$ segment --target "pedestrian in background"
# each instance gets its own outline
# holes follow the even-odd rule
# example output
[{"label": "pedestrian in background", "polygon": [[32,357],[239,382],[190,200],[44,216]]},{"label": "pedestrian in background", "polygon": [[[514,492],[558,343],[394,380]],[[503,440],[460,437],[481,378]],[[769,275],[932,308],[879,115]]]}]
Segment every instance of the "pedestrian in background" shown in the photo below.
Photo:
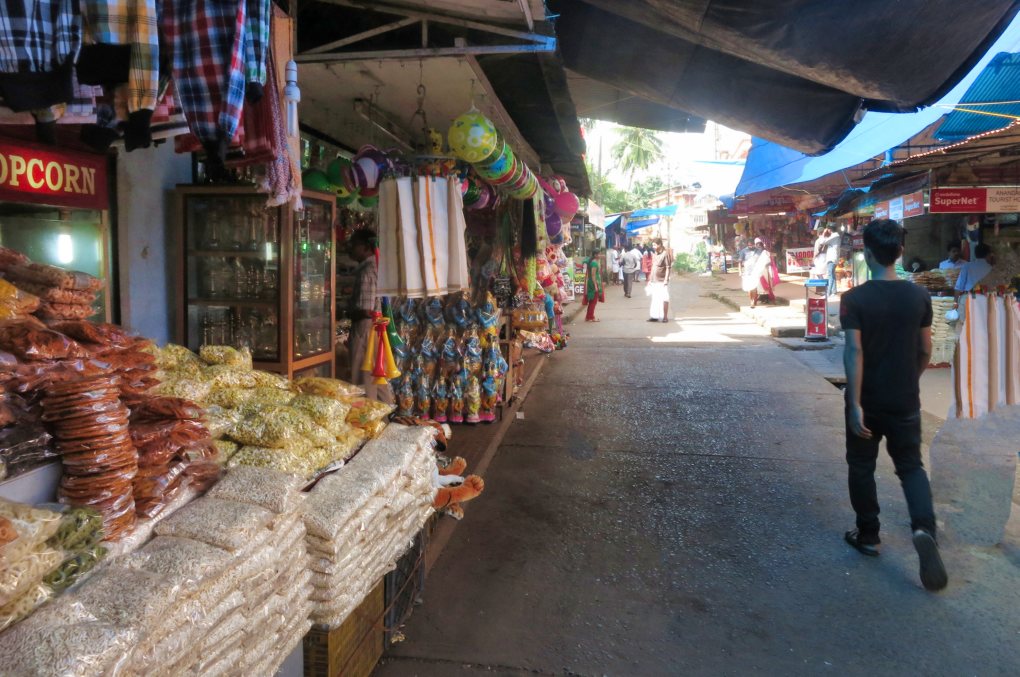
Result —
[{"label": "pedestrian in background", "polygon": [[961,245],[958,240],[949,243],[947,246],[947,258],[939,264],[939,270],[946,270],[962,268],[966,263],[961,256]]},{"label": "pedestrian in background", "polygon": [[828,280],[827,295],[833,297],[837,294],[836,269],[840,256],[841,234],[826,226],[816,243],[816,254],[819,258],[820,262],[824,262],[824,269]]},{"label": "pedestrian in background", "polygon": [[656,253],[653,257],[652,266],[647,285],[647,294],[651,297],[650,308],[650,316],[648,321],[656,321],[669,322],[669,284],[673,261],[671,256],[664,247],[660,238],[653,241]]},{"label": "pedestrian in background", "polygon": [[911,520],[912,540],[920,561],[920,578],[925,588],[934,591],[946,587],[948,579],[936,542],[936,522],[930,485],[921,456],[921,420],[919,380],[931,356],[932,303],[926,289],[897,277],[895,264],[903,252],[904,230],[896,221],[881,219],[870,222],[864,231],[865,259],[871,273],[871,280],[847,292],[841,301],[840,318],[845,334],[844,364],[846,375],[846,452],[850,500],[856,515],[856,529],[845,533],[845,541],[866,556],[878,556],[881,539],[875,472],[880,440],[885,436],[887,451],[892,459],[905,496]]},{"label": "pedestrian in background", "polygon": [[647,282],[652,268],[653,254],[653,248],[649,245],[645,245],[642,257],[641,269],[642,281]]},{"label": "pedestrian in background", "polygon": [[607,261],[611,277],[610,278],[610,282],[613,286],[617,284],[621,274],[621,249],[619,245],[617,245],[610,248],[607,252]]},{"label": "pedestrian in background", "polygon": [[586,262],[585,283],[585,289],[582,304],[587,306],[585,321],[592,322],[599,322],[595,317],[595,309],[598,303],[605,301],[603,284],[601,275],[599,259],[600,250],[596,247],[592,252]]},{"label": "pedestrian in background", "polygon": [[624,290],[626,298],[631,298],[634,279],[640,269],[642,254],[635,244],[632,243],[629,250],[624,253],[621,259],[621,265],[624,278]]}]

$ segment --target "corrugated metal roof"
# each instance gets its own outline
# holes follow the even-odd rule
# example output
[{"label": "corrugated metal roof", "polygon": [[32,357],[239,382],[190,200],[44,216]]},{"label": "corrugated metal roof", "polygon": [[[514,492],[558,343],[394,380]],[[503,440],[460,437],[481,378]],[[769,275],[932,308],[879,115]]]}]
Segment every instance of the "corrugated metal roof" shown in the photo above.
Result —
[{"label": "corrugated metal roof", "polygon": [[1001,52],[993,58],[966,92],[955,109],[950,113],[935,134],[937,139],[945,141],[960,141],[979,134],[1006,127],[1015,119],[1020,119],[1020,53]]}]

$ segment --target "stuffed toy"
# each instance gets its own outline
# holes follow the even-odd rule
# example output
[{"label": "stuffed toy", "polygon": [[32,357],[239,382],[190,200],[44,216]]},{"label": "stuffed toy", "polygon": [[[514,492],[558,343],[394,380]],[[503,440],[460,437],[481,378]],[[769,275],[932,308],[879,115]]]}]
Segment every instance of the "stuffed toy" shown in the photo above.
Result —
[{"label": "stuffed toy", "polygon": [[460,504],[476,497],[481,494],[484,489],[484,480],[477,475],[461,476],[467,465],[465,459],[459,456],[449,460],[437,455],[437,465],[433,473],[433,485],[436,489],[436,494],[433,501],[433,508],[439,512],[443,512],[458,520],[462,519],[464,514]]}]

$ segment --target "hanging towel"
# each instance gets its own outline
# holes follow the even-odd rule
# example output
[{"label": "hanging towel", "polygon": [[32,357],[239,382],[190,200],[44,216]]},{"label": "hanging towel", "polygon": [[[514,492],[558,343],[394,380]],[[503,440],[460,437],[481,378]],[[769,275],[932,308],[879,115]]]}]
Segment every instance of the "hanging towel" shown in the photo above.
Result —
[{"label": "hanging towel", "polygon": [[466,225],[462,196],[459,181],[451,180],[447,182],[449,227],[448,258],[448,288],[450,293],[469,290],[470,280],[465,237]]},{"label": "hanging towel", "polygon": [[1020,405],[1020,304],[1011,295],[1004,298],[1006,313],[1006,395],[1006,401],[1008,405]]},{"label": "hanging towel", "polygon": [[[447,210],[446,180],[433,177],[421,177],[416,181],[417,197],[417,221],[425,295],[430,297],[447,294],[448,221]],[[438,187],[442,181],[442,188]]]},{"label": "hanging towel", "polygon": [[379,242],[380,254],[378,296],[405,296],[411,298],[422,298],[426,296],[415,208],[415,187],[410,177],[401,177],[396,179],[386,179],[380,183],[379,232]]},{"label": "hanging towel", "polygon": [[994,351],[990,349],[991,361],[990,367],[991,377],[994,381],[994,388],[990,390],[990,408],[994,409],[1004,407],[1007,403],[1006,388],[1008,376],[1007,371],[1008,317],[1009,310],[1008,305],[1009,301],[1008,297],[996,295],[990,297],[990,307],[994,306],[994,326],[990,315],[990,324],[989,329],[991,333],[990,342],[994,342],[995,346]]}]

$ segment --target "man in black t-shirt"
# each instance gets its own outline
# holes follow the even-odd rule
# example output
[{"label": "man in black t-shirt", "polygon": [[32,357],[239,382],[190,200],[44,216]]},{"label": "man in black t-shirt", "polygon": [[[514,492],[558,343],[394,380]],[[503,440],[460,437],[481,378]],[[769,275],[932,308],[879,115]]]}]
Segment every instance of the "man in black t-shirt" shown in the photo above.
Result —
[{"label": "man in black t-shirt", "polygon": [[879,443],[884,436],[908,505],[914,544],[920,559],[920,577],[926,590],[941,590],[949,581],[936,543],[936,524],[930,485],[920,454],[921,430],[919,379],[931,355],[932,305],[927,291],[919,286],[896,278],[895,261],[902,255],[904,230],[897,222],[880,218],[869,223],[864,232],[865,258],[873,279],[847,292],[841,299],[840,320],[846,335],[844,362],[847,378],[846,401],[846,453],[850,499],[856,514],[856,529],[845,534],[845,540],[863,554],[877,557],[880,525],[875,472]]}]

